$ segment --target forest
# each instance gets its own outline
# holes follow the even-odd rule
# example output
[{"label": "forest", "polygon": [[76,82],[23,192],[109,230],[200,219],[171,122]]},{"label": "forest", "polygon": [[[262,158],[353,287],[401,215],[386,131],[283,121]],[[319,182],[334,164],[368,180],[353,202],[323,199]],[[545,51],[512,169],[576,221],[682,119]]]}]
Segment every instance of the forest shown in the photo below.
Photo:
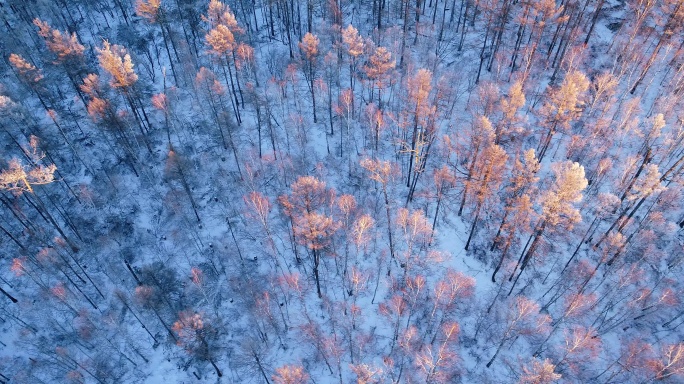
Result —
[{"label": "forest", "polygon": [[264,384],[505,383],[684,383],[684,206],[684,0],[1,0],[0,9],[0,383],[257,383]]}]

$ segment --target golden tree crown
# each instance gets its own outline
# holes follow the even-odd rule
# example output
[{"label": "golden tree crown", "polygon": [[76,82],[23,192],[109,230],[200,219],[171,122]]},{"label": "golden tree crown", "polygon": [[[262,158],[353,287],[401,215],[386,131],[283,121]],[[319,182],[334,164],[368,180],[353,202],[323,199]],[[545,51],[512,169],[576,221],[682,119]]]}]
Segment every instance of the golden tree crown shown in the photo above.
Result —
[{"label": "golden tree crown", "polygon": [[98,59],[101,67],[111,75],[110,85],[115,88],[127,88],[131,86],[137,81],[138,77],[133,68],[134,66],[128,53],[124,47],[117,45],[112,45],[105,39],[102,49],[96,49],[98,53]]}]

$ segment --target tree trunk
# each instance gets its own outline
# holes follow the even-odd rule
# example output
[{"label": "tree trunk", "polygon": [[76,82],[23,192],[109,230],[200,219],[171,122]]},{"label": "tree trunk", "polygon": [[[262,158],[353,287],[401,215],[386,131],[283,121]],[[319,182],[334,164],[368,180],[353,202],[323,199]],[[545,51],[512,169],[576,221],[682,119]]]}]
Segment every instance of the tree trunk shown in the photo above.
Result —
[{"label": "tree trunk", "polygon": [[1,287],[0,288],[0,293],[1,293],[6,296],[6,297],[12,301],[12,303],[17,303],[18,301],[17,299],[12,296],[12,295],[7,292]]}]

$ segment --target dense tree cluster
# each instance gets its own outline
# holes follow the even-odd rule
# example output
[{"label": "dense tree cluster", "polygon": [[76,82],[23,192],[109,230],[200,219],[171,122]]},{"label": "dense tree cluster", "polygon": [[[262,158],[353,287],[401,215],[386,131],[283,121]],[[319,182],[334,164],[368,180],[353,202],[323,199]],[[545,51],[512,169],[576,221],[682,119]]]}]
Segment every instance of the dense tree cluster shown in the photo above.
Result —
[{"label": "dense tree cluster", "polygon": [[5,1],[1,4],[0,129],[0,383],[72,382],[77,383],[191,382],[318,383],[639,383],[684,381],[683,229],[684,137],[684,1],[680,0],[324,0],[56,0]]}]

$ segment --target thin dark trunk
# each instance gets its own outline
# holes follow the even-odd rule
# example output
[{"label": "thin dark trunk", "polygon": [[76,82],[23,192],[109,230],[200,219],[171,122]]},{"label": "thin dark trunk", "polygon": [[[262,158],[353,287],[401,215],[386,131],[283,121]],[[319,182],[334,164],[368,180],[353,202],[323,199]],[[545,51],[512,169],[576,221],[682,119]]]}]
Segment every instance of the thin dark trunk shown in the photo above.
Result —
[{"label": "thin dark trunk", "polygon": [[314,266],[314,274],[315,278],[318,297],[322,299],[322,294],[320,285],[319,268],[320,260],[320,256],[316,249],[313,249],[312,252],[313,252]]},{"label": "thin dark trunk", "polygon": [[258,143],[259,157],[261,160],[262,156],[262,126],[261,109],[258,101],[256,102],[255,103],[255,107],[257,115],[257,123]]},{"label": "thin dark trunk", "polygon": [[125,98],[137,123],[140,130],[141,136],[146,147],[151,155],[153,152],[149,143],[147,137],[143,123],[133,101],[132,97],[127,93],[129,92],[125,92]]},{"label": "thin dark trunk", "polygon": [[679,1],[673,12],[669,15],[668,20],[665,25],[664,30],[661,35],[656,46],[653,51],[639,77],[633,86],[630,91],[631,95],[635,93],[636,89],[644,79],[655,61],[660,50],[663,45],[674,33],[672,24],[676,17],[683,3]]},{"label": "thin dark trunk", "polygon": [[[243,93],[239,79],[238,73],[239,75],[238,69],[236,64],[235,79],[235,81],[237,85],[238,92],[240,96],[240,102],[243,110],[245,107],[245,105]],[[235,53],[233,50],[232,55],[233,59],[233,63],[236,63]]]},{"label": "thin dark trunk", "polygon": [[559,274],[560,275],[564,274],[563,273],[574,259],[578,253],[582,245],[589,236],[595,223],[598,221],[598,217],[596,217],[591,224],[581,240],[578,244],[570,258],[568,260],[563,268]]},{"label": "thin dark trunk", "polygon": [[484,55],[489,35],[491,21],[487,23],[487,28],[486,28],[484,41],[479,56],[480,60],[478,68],[477,76],[476,77],[475,84],[478,84],[480,78],[482,67],[484,63]]},{"label": "thin dark trunk", "polygon": [[137,315],[128,304],[125,300],[122,293],[122,295],[117,294],[116,296],[119,298],[122,303],[135,318],[139,323],[140,325],[152,339],[154,343],[156,346],[158,342],[154,335],[152,334],[148,328]]},{"label": "thin dark trunk", "polygon": [[[390,207],[385,185],[383,185],[383,191],[385,203],[386,213],[388,224],[388,233],[390,250],[391,258],[395,259],[393,242],[392,231],[392,225],[391,220]],[[389,275],[389,271],[388,269],[388,273]]]},{"label": "thin dark trunk", "polygon": [[[198,222],[201,222],[201,220],[197,210],[197,206],[195,202],[194,198],[192,194],[192,191],[189,185],[184,171],[180,163],[179,159],[175,159],[176,168],[180,177],[180,180],[183,187],[190,200],[193,211],[196,217]],[[170,149],[173,151],[173,148]]]},{"label": "thin dark trunk", "polygon": [[17,303],[18,301],[17,299],[12,296],[12,295],[7,292],[1,287],[0,288],[0,293],[1,293],[6,296],[6,297],[12,301],[12,303]]},{"label": "thin dark trunk", "polygon": [[529,8],[528,6],[525,10],[523,17],[523,21],[520,24],[516,33],[516,40],[511,58],[511,61],[509,65],[511,69],[510,74],[514,72],[516,68],[516,63],[519,51],[523,40],[525,29],[525,24],[528,16]]},{"label": "thin dark trunk", "polygon": [[211,364],[215,370],[219,378],[223,376],[222,372],[221,371],[218,367],[213,360],[214,359],[209,358],[209,360]]},{"label": "thin dark trunk", "polygon": [[584,43],[585,47],[588,43],[593,32],[599,16],[603,6],[605,0],[598,0],[598,5],[597,3],[596,8],[593,16],[589,30],[585,39]]},{"label": "thin dark trunk", "polygon": [[239,111],[240,107],[240,103],[238,99],[235,85],[233,79],[232,67],[229,60],[227,55],[225,59],[226,61],[226,66],[228,67],[228,71],[231,91],[232,96],[235,102],[235,106],[236,120],[240,126],[242,122],[241,115]]},{"label": "thin dark trunk", "polygon": [[17,238],[8,231],[1,225],[0,226],[0,230],[4,233],[23,250],[26,250],[26,247],[20,242],[19,242]]},{"label": "thin dark trunk", "polygon": [[507,339],[502,339],[501,343],[500,343],[495,352],[495,353],[488,363],[486,365],[487,368],[490,368],[492,364],[495,360],[504,344],[506,340]]},{"label": "thin dark trunk", "polygon": [[382,30],[382,10],[384,5],[384,1],[386,0],[378,0],[377,19],[377,27],[379,31]]},{"label": "thin dark trunk", "polygon": [[[314,79],[313,63],[309,61],[308,65],[309,69],[309,87],[311,95],[312,101],[313,117],[314,123],[317,123],[316,102],[315,96]],[[314,60],[313,57],[312,60]]]},{"label": "thin dark trunk", "polygon": [[541,225],[538,229],[533,236],[534,240],[525,254],[521,264],[520,265],[520,270],[508,294],[510,296],[514,289],[516,285],[524,270],[534,255],[546,226],[547,222],[543,221]]},{"label": "thin dark trunk", "polygon": [[503,250],[498,263],[495,269],[492,274],[492,282],[496,282],[495,278],[503,263],[506,258],[509,249],[512,243],[514,232],[511,232],[508,236]]},{"label": "thin dark trunk", "polygon": [[256,354],[255,352],[252,352],[256,362],[259,370],[262,376],[267,384],[270,384],[270,382],[266,374],[259,358]]},{"label": "thin dark trunk", "polygon": [[523,249],[515,266],[513,271],[512,271],[511,275],[508,280],[512,281],[518,268],[520,265],[525,255],[529,245],[535,236],[533,233],[528,239]]},{"label": "thin dark trunk", "polygon": [[408,202],[412,201],[417,185],[420,176],[424,171],[431,146],[433,141],[431,137],[428,144],[425,148],[425,152],[421,151],[421,154],[417,160],[415,168],[413,180],[410,186],[408,195],[407,200],[407,206]]},{"label": "thin dark trunk", "polygon": [[37,203],[37,207],[30,198],[29,199],[27,194],[24,194],[25,199],[45,218],[55,228],[65,241],[69,245],[73,252],[78,252],[79,248],[71,242],[62,229],[57,223],[45,206],[40,197],[34,194]]},{"label": "thin dark trunk", "polygon": [[[470,1],[468,0],[462,0],[462,6],[463,8],[463,3],[465,3],[465,9],[463,13],[463,18],[462,16],[463,22],[461,28],[461,36],[459,42],[458,49],[459,53],[462,49],[464,40],[467,28],[467,18],[468,12],[470,8]],[[461,16],[459,13],[459,23],[461,19]]]},{"label": "thin dark trunk", "polygon": [[482,205],[482,203],[479,203],[476,208],[476,212],[475,217],[471,226],[469,235],[464,249],[468,252],[473,235],[474,235],[477,224],[478,223]]},{"label": "thin dark trunk", "polygon": [[411,173],[413,166],[413,160],[415,156],[415,151],[418,133],[418,113],[419,105],[416,105],[416,110],[414,113],[414,124],[412,138],[411,146],[411,150],[409,153],[409,161],[407,181],[407,187],[410,187],[411,181]]},{"label": "thin dark trunk", "polygon": [[179,85],[178,78],[177,76],[173,58],[172,58],[169,47],[164,22],[160,22],[160,28],[162,33],[162,37],[164,41],[165,51],[166,49],[167,56],[169,59],[169,63],[171,67],[172,74],[174,78],[175,85]]},{"label": "thin dark trunk", "polygon": [[444,5],[442,15],[442,19],[440,25],[440,29],[438,37],[438,42],[441,42],[443,39],[443,35],[446,18],[447,4],[447,0],[444,0]]},{"label": "thin dark trunk", "polygon": [[492,50],[487,68],[490,73],[491,69],[500,45],[501,40],[508,21],[509,14],[510,8],[510,0],[505,0],[502,7],[501,15],[496,31]]},{"label": "thin dark trunk", "polygon": [[435,230],[441,203],[443,191],[442,187],[440,187],[436,204],[435,216],[434,217],[432,225],[433,234],[431,236],[431,241]]}]

